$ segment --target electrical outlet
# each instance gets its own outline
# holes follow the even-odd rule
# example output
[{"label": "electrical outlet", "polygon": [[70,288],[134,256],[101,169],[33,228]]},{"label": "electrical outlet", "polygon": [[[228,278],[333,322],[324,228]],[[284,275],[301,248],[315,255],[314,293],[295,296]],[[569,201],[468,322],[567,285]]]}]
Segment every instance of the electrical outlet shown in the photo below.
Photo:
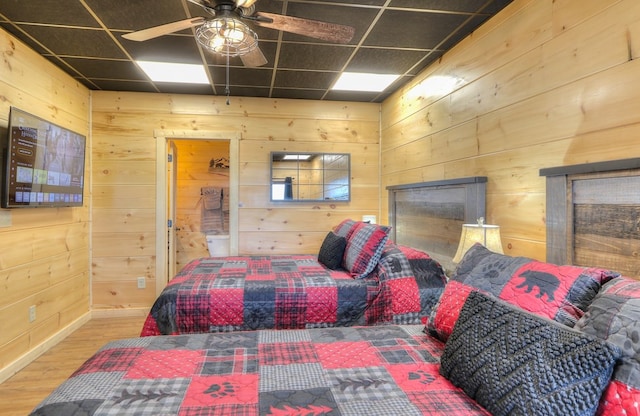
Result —
[{"label": "electrical outlet", "polygon": [[29,322],[34,322],[36,319],[36,305],[31,305],[29,308]]},{"label": "electrical outlet", "polygon": [[145,277],[138,277],[137,280],[137,285],[138,289],[142,289],[146,288],[146,281]]}]

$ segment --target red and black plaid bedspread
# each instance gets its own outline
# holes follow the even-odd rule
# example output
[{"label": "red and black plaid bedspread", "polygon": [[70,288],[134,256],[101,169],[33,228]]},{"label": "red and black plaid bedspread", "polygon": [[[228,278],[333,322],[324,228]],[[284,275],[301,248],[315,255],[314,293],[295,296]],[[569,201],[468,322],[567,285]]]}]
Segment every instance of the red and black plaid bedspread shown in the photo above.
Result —
[{"label": "red and black plaid bedspread", "polygon": [[[364,279],[353,279],[348,272],[327,269],[310,255],[252,256],[242,257],[202,258],[188,263],[163,291],[153,305],[140,336],[217,332],[264,329],[292,329],[376,324],[387,323],[409,324],[420,323],[428,314],[444,285],[444,274],[437,263],[424,254],[423,259],[411,259],[422,278],[416,279],[409,259],[394,246],[387,249],[374,273]],[[432,262],[426,268],[424,261]]]},{"label": "red and black plaid bedspread", "polygon": [[35,409],[31,415],[66,416],[73,414],[94,415],[182,415],[186,416],[225,415],[406,415],[489,415],[483,409],[439,374],[439,360],[444,344],[424,334],[422,325],[321,328],[294,330],[268,330],[137,338],[113,342],[101,349]]}]

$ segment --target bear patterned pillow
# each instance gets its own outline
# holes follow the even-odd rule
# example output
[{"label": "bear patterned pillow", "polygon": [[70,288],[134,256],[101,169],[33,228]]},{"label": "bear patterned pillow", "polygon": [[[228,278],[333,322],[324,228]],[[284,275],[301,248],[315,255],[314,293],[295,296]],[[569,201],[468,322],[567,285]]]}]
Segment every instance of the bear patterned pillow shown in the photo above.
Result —
[{"label": "bear patterned pillow", "polygon": [[603,415],[636,415],[640,414],[639,402],[640,404],[640,281],[622,277],[606,283],[598,293],[584,315],[576,324],[575,328],[584,332],[604,339],[622,349],[623,357],[616,366],[610,383],[601,399],[598,414]]},{"label": "bear patterned pillow", "polygon": [[528,313],[510,304],[477,292],[472,292],[463,306],[454,329],[445,346],[441,359],[440,373],[495,416],[510,415],[593,415],[597,409],[600,396],[607,385],[616,361],[622,355],[619,348],[599,338],[582,333],[552,320]]},{"label": "bear patterned pillow", "polygon": [[430,316],[427,327],[427,331],[445,342],[452,329],[460,309],[470,291],[478,291],[489,294],[528,311],[554,320],[571,327],[580,319],[602,285],[620,274],[606,270],[573,266],[560,266],[523,257],[513,257],[492,252],[480,244],[476,244],[466,253],[443,293],[437,306]]}]

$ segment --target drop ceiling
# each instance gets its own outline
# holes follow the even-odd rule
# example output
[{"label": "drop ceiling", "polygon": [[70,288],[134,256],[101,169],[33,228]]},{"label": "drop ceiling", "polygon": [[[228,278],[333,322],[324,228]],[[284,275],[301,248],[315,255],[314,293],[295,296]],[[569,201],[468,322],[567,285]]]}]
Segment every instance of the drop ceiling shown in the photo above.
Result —
[{"label": "drop ceiling", "polygon": [[[265,66],[245,68],[239,58],[230,58],[228,77],[230,96],[240,96],[371,102],[380,102],[502,9],[513,0],[363,0],[331,1],[309,0],[258,0],[256,10],[353,26],[356,34],[348,44],[333,44],[303,36],[255,26],[251,26],[258,35],[260,48],[269,62]],[[224,95],[227,82],[226,60],[201,48],[194,38],[194,28],[142,42],[131,41],[121,38],[125,33],[197,16],[211,17],[203,8],[185,0],[1,0],[0,5],[0,26],[21,40],[90,89],[99,90]],[[138,67],[134,60],[146,60],[200,64],[206,65],[211,84],[203,85],[176,83],[153,83]],[[382,93],[331,90],[331,86],[343,71],[400,74],[400,78]]]}]

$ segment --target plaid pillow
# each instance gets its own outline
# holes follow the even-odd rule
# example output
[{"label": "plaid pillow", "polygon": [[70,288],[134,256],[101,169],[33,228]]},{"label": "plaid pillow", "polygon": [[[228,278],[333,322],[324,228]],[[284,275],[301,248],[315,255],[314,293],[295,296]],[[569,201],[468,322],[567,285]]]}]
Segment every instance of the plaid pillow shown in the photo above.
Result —
[{"label": "plaid pillow", "polygon": [[360,222],[350,219],[345,219],[339,224],[333,228],[333,232],[337,235],[345,238],[348,240],[352,233],[355,226]]},{"label": "plaid pillow", "polygon": [[373,271],[379,260],[388,238],[390,227],[383,226],[361,222],[358,222],[353,228],[348,239],[343,261],[343,267],[351,273],[353,277],[357,279],[365,277]]},{"label": "plaid pillow", "polygon": [[639,411],[637,404],[640,400],[640,281],[622,277],[613,280],[604,285],[588,308],[585,314],[576,324],[575,328],[587,333],[598,337],[618,346],[623,351],[623,356],[614,369],[612,379],[600,400],[600,404],[597,415],[636,415]]},{"label": "plaid pillow", "polygon": [[431,314],[427,326],[428,333],[444,341],[450,335],[460,310],[470,292],[477,291],[489,294],[537,315],[549,318],[571,327],[580,319],[602,285],[613,278],[618,277],[618,273],[596,268],[587,268],[569,265],[560,266],[523,257],[513,257],[492,252],[480,244],[476,244],[465,254],[454,275],[446,286],[438,304]]}]

